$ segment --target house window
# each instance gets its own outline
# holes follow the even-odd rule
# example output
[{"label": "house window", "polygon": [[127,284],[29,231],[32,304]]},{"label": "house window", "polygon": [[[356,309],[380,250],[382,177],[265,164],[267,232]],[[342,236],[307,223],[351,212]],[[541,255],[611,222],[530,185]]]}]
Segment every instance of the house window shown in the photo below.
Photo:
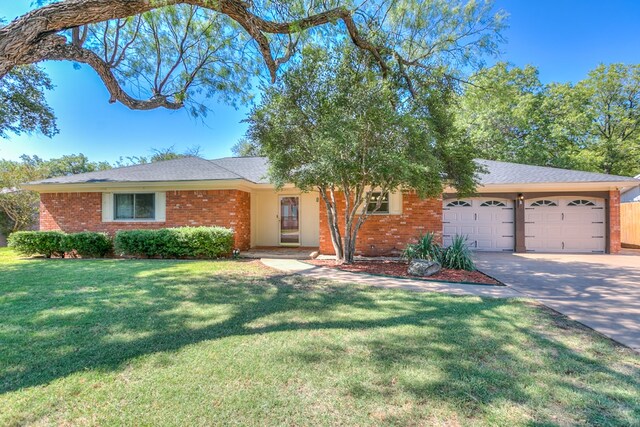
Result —
[{"label": "house window", "polygon": [[[372,192],[369,201],[367,205],[367,212],[370,213],[389,214],[389,192],[384,193],[380,192]],[[376,210],[377,203],[381,199],[380,207]]]},{"label": "house window", "polygon": [[480,206],[483,207],[504,207],[506,206],[504,202],[499,201],[495,200],[484,201]]},{"label": "house window", "polygon": [[471,205],[469,202],[461,200],[454,200],[456,201],[449,202],[447,205],[447,207],[471,207]]},{"label": "house window", "polygon": [[554,202],[549,200],[539,200],[537,201],[532,203],[531,206],[534,207],[553,207],[557,206],[557,203]]},{"label": "house window", "polygon": [[140,193],[138,194],[114,194],[114,219],[118,220],[137,219],[155,220],[155,193]]}]

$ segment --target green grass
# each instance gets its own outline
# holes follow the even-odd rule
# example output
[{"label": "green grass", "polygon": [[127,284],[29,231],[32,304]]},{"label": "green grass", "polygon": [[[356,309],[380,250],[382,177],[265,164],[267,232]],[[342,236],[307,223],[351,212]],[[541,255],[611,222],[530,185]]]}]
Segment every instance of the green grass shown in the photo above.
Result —
[{"label": "green grass", "polygon": [[279,277],[256,262],[224,261],[19,260],[12,252],[3,249],[0,253],[0,425],[30,425],[383,425],[637,425],[640,418],[640,360],[635,353],[530,302],[385,290],[308,281],[298,277]]}]

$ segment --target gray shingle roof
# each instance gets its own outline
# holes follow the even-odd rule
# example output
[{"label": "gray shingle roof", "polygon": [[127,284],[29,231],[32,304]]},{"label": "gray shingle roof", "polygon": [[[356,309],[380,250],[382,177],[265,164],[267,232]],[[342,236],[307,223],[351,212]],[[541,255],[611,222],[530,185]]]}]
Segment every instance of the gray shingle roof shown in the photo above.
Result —
[{"label": "gray shingle roof", "polygon": [[480,185],[509,184],[548,183],[596,182],[620,182],[622,181],[637,182],[635,178],[620,176],[548,167],[534,166],[514,163],[484,160],[479,159],[475,161],[486,169],[486,173],[480,175]]},{"label": "gray shingle roof", "polygon": [[[29,184],[69,184],[123,182],[201,181],[216,180],[244,180],[260,184],[267,183],[268,161],[263,157],[231,157],[209,160],[193,157],[187,157],[178,159],[95,172],[52,178],[34,182]],[[626,181],[638,183],[634,178],[579,171],[485,160],[476,160],[487,171],[479,176],[481,185],[571,182],[621,182]]]},{"label": "gray shingle roof", "polygon": [[60,177],[51,178],[31,183],[32,184],[66,184],[89,183],[124,182],[194,181],[207,180],[220,180],[241,179],[241,176],[210,161],[195,157],[187,157],[177,159],[111,169],[109,170],[92,172]]},{"label": "gray shingle roof", "polygon": [[252,182],[263,184],[269,183],[267,175],[269,165],[266,157],[228,157],[224,158],[210,160],[214,163],[231,171]]}]

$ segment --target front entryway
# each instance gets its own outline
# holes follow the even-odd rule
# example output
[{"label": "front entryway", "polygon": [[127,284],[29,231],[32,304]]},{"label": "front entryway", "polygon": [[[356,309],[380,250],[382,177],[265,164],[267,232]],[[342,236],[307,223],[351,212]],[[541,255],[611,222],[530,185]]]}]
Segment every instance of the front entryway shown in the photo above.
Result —
[{"label": "front entryway", "polygon": [[300,198],[297,196],[280,196],[280,244],[288,246],[296,246],[300,244]]}]

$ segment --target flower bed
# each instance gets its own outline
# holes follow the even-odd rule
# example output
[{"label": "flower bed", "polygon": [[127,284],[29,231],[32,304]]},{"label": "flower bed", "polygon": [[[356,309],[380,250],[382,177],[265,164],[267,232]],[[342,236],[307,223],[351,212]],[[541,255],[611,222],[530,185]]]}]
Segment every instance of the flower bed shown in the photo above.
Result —
[{"label": "flower bed", "polygon": [[319,266],[339,269],[344,271],[410,278],[414,279],[429,280],[463,283],[474,283],[486,285],[495,285],[499,286],[503,284],[479,271],[471,271],[447,269],[443,269],[439,272],[431,276],[423,278],[409,275],[407,270],[409,263],[401,261],[380,260],[372,261],[358,261],[352,264],[342,264],[333,260],[309,260],[308,263]]}]

